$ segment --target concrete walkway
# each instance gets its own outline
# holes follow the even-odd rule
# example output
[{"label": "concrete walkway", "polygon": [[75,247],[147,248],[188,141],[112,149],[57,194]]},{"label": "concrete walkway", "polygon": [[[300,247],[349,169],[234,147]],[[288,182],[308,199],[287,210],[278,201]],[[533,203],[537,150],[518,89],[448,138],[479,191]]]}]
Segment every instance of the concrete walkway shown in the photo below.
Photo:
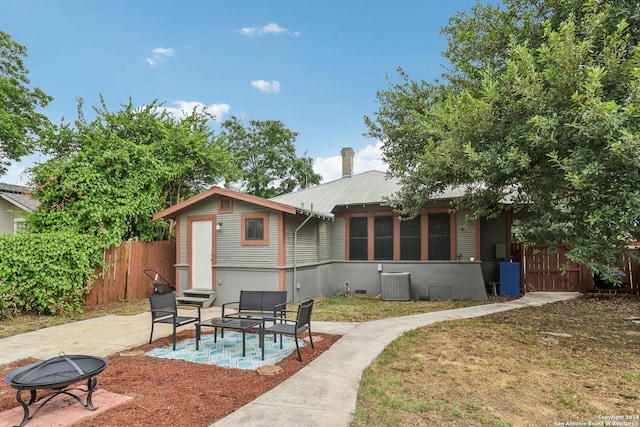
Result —
[{"label": "concrete walkway", "polygon": [[356,408],[357,391],[363,370],[383,351],[385,347],[404,332],[439,321],[474,317],[531,306],[536,306],[577,297],[578,293],[540,293],[528,293],[520,299],[508,302],[484,305],[360,323],[338,324],[327,322],[312,322],[313,331],[344,334],[342,338],[320,356],[300,371],[273,389],[211,426],[250,426],[254,427],[291,426],[348,427]]},{"label": "concrete walkway", "polygon": [[[439,321],[475,317],[530,306],[536,306],[576,297],[578,293],[530,293],[514,301],[360,323],[312,322],[313,331],[343,335],[332,347],[300,371],[270,391],[226,417],[213,424],[213,426],[235,426],[239,425],[258,426],[348,426],[355,410],[358,387],[363,370],[379,355],[389,343],[406,331]],[[121,316],[113,315],[61,325],[0,339],[0,365],[26,358],[48,359],[62,352],[66,354],[88,354],[106,357],[149,342],[150,320],[148,312],[132,316]],[[156,325],[154,339],[171,335],[172,328],[166,325]],[[221,313],[219,306],[201,310],[203,319],[219,317]]]}]

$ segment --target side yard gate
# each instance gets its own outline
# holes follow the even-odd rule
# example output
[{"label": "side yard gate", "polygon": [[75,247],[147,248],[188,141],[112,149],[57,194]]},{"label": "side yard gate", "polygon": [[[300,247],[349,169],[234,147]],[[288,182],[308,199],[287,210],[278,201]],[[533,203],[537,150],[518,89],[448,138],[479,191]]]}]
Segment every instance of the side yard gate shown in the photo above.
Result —
[{"label": "side yard gate", "polygon": [[153,285],[150,279],[144,273],[145,269],[155,270],[172,283],[175,279],[175,271],[174,267],[176,258],[175,242],[167,241],[142,242],[138,241],[123,241],[120,246],[112,246],[104,251],[104,260],[107,265],[106,269],[99,267],[96,271],[98,276],[90,292],[85,298],[86,306],[97,306],[123,300],[145,298],[149,294],[153,293]]}]

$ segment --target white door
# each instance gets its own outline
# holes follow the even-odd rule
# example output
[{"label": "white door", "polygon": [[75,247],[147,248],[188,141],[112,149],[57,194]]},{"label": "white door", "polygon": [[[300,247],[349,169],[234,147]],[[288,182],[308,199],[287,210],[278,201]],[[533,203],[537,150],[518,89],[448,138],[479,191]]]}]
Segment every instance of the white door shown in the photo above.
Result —
[{"label": "white door", "polygon": [[193,221],[192,224],[191,242],[192,246],[192,284],[192,288],[197,288],[212,289],[212,258],[213,250],[212,243],[213,221],[209,220]]}]

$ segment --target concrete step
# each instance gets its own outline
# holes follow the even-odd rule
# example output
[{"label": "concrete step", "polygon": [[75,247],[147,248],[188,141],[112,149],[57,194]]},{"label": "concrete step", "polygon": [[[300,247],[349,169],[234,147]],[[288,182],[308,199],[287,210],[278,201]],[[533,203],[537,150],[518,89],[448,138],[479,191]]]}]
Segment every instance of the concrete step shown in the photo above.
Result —
[{"label": "concrete step", "polygon": [[183,291],[182,296],[176,298],[177,302],[180,304],[198,305],[201,307],[206,308],[211,307],[217,297],[215,291],[204,289],[191,289]]}]

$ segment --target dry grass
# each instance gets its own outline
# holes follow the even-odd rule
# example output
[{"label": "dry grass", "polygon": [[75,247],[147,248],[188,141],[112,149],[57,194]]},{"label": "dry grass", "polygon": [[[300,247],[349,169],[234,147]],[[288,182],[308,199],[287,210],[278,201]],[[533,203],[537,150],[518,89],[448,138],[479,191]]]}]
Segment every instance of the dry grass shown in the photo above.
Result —
[{"label": "dry grass", "polygon": [[353,426],[511,426],[598,425],[607,416],[621,416],[623,421],[633,423],[617,425],[640,425],[640,325],[626,319],[640,315],[640,300],[635,297],[584,298],[490,315],[481,318],[444,322],[408,332],[391,344],[363,374]]}]

